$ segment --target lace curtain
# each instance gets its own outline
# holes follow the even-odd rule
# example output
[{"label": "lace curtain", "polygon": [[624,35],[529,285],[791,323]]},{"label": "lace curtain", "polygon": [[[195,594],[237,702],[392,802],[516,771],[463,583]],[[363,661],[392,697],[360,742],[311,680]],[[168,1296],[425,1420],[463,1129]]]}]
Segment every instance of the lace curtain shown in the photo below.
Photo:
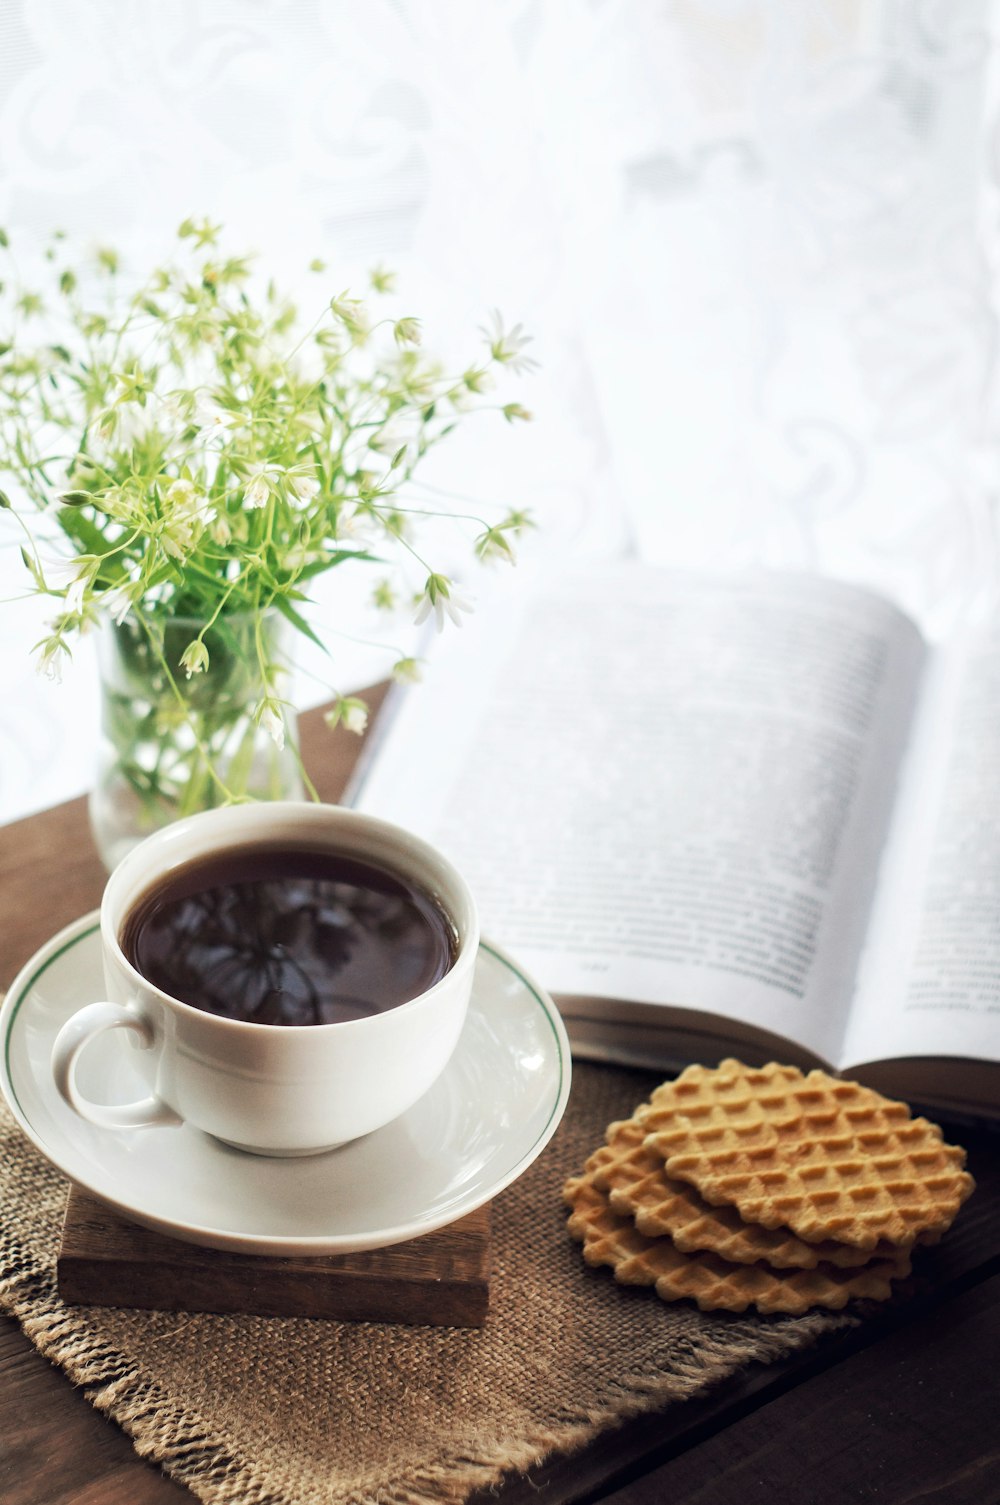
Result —
[{"label": "lace curtain", "polygon": [[[339,286],[358,285],[376,260],[396,266],[407,307],[424,318],[429,343],[463,360],[490,306],[530,325],[544,369],[518,394],[537,415],[530,430],[477,432],[442,450],[433,483],[483,501],[515,499],[536,509],[543,526],[534,550],[541,569],[573,552],[634,550],[667,563],[732,566],[750,560],[825,570],[887,589],[935,634],[992,600],[996,579],[996,276],[1000,245],[1000,123],[994,10],[987,0],[444,0],[197,0],[161,7],[134,0],[9,0],[0,10],[0,217],[28,259],[52,227],[118,245],[138,266],[155,256],[183,216],[205,212],[226,224],[235,245],[253,245],[293,287],[304,259],[323,256]],[[36,679],[29,656],[45,613],[37,601],[1,606],[0,821],[88,787],[97,723],[93,671],[86,648],[60,687]],[[344,646],[337,682],[345,689],[380,676],[384,659]],[[22,586],[14,536],[0,534],[0,597]],[[337,605],[336,626],[368,627],[362,590]],[[300,700],[323,698],[306,676]]]}]

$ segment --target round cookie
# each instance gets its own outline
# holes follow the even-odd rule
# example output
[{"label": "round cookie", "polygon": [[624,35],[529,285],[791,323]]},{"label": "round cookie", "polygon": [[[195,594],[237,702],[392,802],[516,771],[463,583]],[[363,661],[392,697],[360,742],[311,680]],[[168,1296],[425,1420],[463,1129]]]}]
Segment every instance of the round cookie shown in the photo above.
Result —
[{"label": "round cookie", "polygon": [[871,1258],[892,1259],[896,1247],[882,1240],[870,1251],[829,1240],[810,1245],[785,1228],[770,1229],[744,1222],[734,1207],[707,1204],[692,1185],[667,1177],[661,1156],[646,1144],[646,1128],[635,1118],[609,1125],[606,1144],[595,1151],[585,1163],[595,1185],[606,1193],[612,1210],[633,1220],[639,1232],[651,1237],[667,1235],[681,1252],[709,1251],[735,1264],[765,1263],[774,1268],[813,1268],[821,1262],[844,1268],[861,1266]]},{"label": "round cookie", "polygon": [[568,1222],[569,1232],[583,1243],[583,1255],[588,1265],[609,1265],[620,1283],[653,1287],[663,1301],[694,1300],[700,1309],[741,1312],[752,1306],[761,1313],[801,1314],[815,1307],[842,1309],[849,1300],[863,1297],[882,1301],[891,1294],[891,1281],[909,1272],[909,1259],[901,1253],[892,1261],[874,1261],[858,1269],[840,1269],[823,1263],[810,1270],[777,1271],[766,1265],[733,1265],[711,1253],[684,1254],[667,1238],[649,1238],[638,1231],[632,1221],[613,1211],[606,1197],[588,1174],[568,1182],[564,1194],[572,1209]]},{"label": "round cookie", "polygon": [[708,1204],[732,1206],[743,1220],[770,1229],[787,1228],[807,1243],[832,1240],[871,1252],[883,1241],[908,1249],[917,1239],[937,1236],[949,1226],[975,1183],[964,1170],[965,1151],[943,1143],[940,1129],[923,1118],[911,1118],[908,1108],[856,1083],[842,1081],[816,1069],[805,1075],[796,1068],[772,1064],[756,1069],[728,1059],[714,1070],[694,1065],[658,1089],[634,1117],[645,1131],[644,1145],[662,1159],[666,1176],[693,1185]]}]

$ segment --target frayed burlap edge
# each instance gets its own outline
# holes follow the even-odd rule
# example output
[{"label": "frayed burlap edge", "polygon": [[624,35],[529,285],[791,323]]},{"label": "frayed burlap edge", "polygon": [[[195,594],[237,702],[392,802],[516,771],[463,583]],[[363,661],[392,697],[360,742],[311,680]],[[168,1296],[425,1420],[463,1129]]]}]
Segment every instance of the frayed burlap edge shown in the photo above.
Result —
[{"label": "frayed burlap edge", "polygon": [[224,1443],[177,1403],[154,1381],[140,1375],[137,1364],[95,1336],[81,1330],[81,1312],[65,1305],[56,1292],[54,1271],[37,1264],[19,1241],[10,1237],[9,1231],[4,1239],[5,1267],[0,1278],[0,1307],[17,1320],[40,1354],[65,1372],[70,1380],[82,1388],[89,1402],[124,1428],[141,1457],[157,1464],[207,1502],[244,1500],[262,1505],[275,1499],[255,1489],[251,1472],[229,1453]]},{"label": "frayed burlap edge", "polygon": [[[40,1264],[8,1228],[3,1239],[4,1267],[0,1281],[0,1306],[17,1319],[36,1349],[81,1387],[90,1402],[124,1429],[140,1457],[155,1463],[209,1505],[294,1505],[291,1495],[276,1492],[261,1481],[253,1464],[235,1455],[195,1412],[178,1405],[156,1381],[140,1375],[137,1364],[100,1339],[81,1331],[81,1310],[67,1307],[56,1294],[54,1270]],[[857,1319],[845,1314],[818,1313],[798,1320],[794,1329],[754,1327],[753,1340],[739,1346],[730,1339],[677,1365],[669,1375],[640,1373],[613,1378],[588,1408],[526,1435],[502,1436],[484,1431],[459,1453],[443,1456],[422,1472],[382,1482],[375,1490],[343,1495],[340,1505],[459,1505],[475,1490],[495,1486],[506,1473],[526,1470],[553,1453],[578,1450],[606,1430],[671,1401],[689,1400],[753,1360],[767,1364],[787,1355],[826,1332],[854,1324]],[[39,1157],[40,1174],[55,1174]]]}]

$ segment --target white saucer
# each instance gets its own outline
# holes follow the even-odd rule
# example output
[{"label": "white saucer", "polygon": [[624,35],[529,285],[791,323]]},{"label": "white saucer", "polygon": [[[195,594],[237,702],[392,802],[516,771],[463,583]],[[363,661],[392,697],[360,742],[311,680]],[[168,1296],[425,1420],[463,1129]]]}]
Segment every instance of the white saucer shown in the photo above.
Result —
[{"label": "white saucer", "polygon": [[[0,1010],[0,1087],[21,1127],[46,1158],[79,1186],[144,1226],[198,1244],[244,1252],[289,1256],[345,1253],[386,1246],[432,1231],[483,1205],[519,1176],[545,1147],[563,1115],[570,1087],[570,1051],[564,1027],[552,1001],[505,954],[487,942],[481,945],[468,1021],[450,1063],[433,1088],[400,1119],[365,1138],[316,1156],[276,1160],[242,1153],[186,1126],[122,1130],[102,1130],[81,1120],[59,1097],[49,1067],[52,1042],[63,1021],[83,1004],[104,997],[97,915],[92,913],[60,932],[20,971]],[[124,1031],[112,1031],[94,1040],[81,1060],[81,1084],[88,1096],[107,1102],[125,1102],[143,1093]]]}]

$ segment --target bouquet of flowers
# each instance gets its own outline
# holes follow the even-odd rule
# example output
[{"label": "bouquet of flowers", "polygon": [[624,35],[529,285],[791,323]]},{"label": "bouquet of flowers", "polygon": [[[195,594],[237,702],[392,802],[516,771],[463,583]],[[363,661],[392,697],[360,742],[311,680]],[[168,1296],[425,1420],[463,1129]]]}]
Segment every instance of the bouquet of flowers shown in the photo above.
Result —
[{"label": "bouquet of flowers", "polygon": [[[105,739],[108,762],[148,826],[210,804],[281,792],[281,761],[299,757],[287,729],[287,633],[318,637],[307,612],[311,583],[330,569],[363,565],[373,572],[373,599],[391,609],[408,589],[418,618],[457,619],[465,604],[454,579],[423,556],[421,527],[442,511],[408,503],[407,485],[423,457],[474,410],[491,407],[513,424],[530,416],[520,403],[492,398],[496,374],[531,369],[520,326],[508,331],[497,314],[484,334],[482,358],[453,374],[425,354],[416,317],[373,314],[370,304],[394,292],[391,273],[373,271],[369,304],[345,292],[320,298],[305,329],[293,304],[272,282],[259,280],[250,257],[221,250],[221,226],[187,219],[179,228],[177,255],[137,283],[124,278],[117,252],[101,248],[90,262],[71,264],[64,237],[55,236],[45,251],[53,286],[45,293],[23,285],[7,234],[0,235],[0,443],[1,503],[24,532],[22,555],[34,589],[54,598],[55,614],[38,650],[42,670],[55,676],[76,635],[100,620],[111,625],[114,665],[106,672]],[[474,556],[513,560],[513,540],[530,519],[513,509],[493,520],[462,516]],[[367,712],[363,702],[334,688],[330,721],[361,732]],[[393,673],[416,678],[419,665],[401,653]],[[259,731],[274,751],[261,761]],[[315,261],[309,270],[319,284],[326,269]]]}]

